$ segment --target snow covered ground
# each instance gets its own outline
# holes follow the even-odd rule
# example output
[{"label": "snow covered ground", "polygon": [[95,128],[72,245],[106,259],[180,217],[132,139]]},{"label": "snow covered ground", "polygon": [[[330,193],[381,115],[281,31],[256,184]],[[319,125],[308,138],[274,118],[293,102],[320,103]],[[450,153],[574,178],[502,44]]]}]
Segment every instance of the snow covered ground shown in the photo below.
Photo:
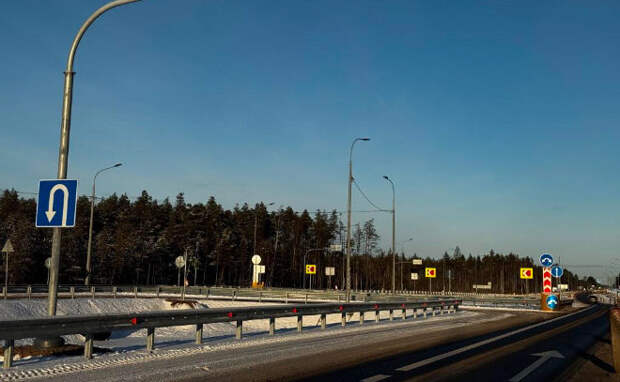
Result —
[{"label": "snow covered ground", "polygon": [[[213,351],[243,347],[257,342],[264,343],[288,341],[307,336],[329,336],[340,329],[341,314],[331,314],[327,316],[328,331],[319,330],[319,315],[303,317],[304,330],[310,333],[300,334],[296,332],[297,322],[295,317],[278,318],[276,322],[277,332],[276,336],[267,336],[269,325],[268,320],[244,321],[244,341],[234,341],[235,327],[234,323],[205,324],[204,331],[205,346],[193,345],[195,326],[181,326],[156,329],[155,338],[156,352],[150,354],[145,352],[146,330],[124,331],[114,332],[111,339],[106,341],[95,341],[95,346],[110,349],[110,353],[96,355],[95,360],[88,361],[79,356],[65,357],[38,357],[30,359],[19,360],[9,372],[0,372],[0,382],[9,377],[18,380],[23,378],[15,376],[35,376],[45,370],[65,370],[69,372],[75,368],[109,367],[114,365],[145,361],[154,357],[175,357],[196,352]],[[188,309],[184,307],[176,308],[163,299],[112,298],[107,299],[67,299],[58,301],[58,315],[79,315],[103,313],[136,312],[157,310]],[[46,300],[8,300],[0,302],[0,320],[7,320],[46,316]],[[487,318],[484,313],[462,312],[457,315],[447,315],[427,318],[418,322],[435,322],[439,325],[455,325],[454,320],[465,318],[482,321]],[[243,307],[275,304],[243,301],[200,301],[195,309],[233,307]],[[347,320],[354,325],[347,325],[347,331],[370,330],[386,328],[387,320],[380,325],[370,325],[374,320],[374,314],[368,312],[366,316],[367,325],[359,325],[359,314],[355,313]],[[400,320],[400,311],[394,311],[395,321],[388,324],[396,329],[404,325],[418,325],[410,319],[414,311],[407,310],[408,321]],[[78,335],[64,337],[68,343],[82,344],[83,338]],[[387,311],[381,313],[380,319],[386,320],[389,316]],[[31,340],[17,341],[16,345],[28,344]]]}]

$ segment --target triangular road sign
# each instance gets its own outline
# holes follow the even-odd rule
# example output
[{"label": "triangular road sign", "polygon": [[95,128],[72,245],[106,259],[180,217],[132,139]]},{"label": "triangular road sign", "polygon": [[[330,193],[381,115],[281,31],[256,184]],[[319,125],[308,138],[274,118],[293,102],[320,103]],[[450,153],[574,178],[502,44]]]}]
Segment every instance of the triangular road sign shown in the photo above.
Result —
[{"label": "triangular road sign", "polygon": [[11,239],[8,239],[2,249],[1,252],[6,253],[10,253],[14,252],[14,249],[10,240]]}]

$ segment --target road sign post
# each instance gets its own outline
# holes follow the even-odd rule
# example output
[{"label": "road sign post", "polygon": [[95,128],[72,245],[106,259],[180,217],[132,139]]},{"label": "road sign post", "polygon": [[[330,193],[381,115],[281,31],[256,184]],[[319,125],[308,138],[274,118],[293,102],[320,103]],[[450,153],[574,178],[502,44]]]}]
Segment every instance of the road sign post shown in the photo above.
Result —
[{"label": "road sign post", "polygon": [[7,298],[8,290],[8,278],[9,258],[9,254],[14,252],[14,248],[9,238],[4,245],[1,251],[1,252],[5,254],[5,294],[4,292],[5,299]]},{"label": "road sign post", "polygon": [[259,285],[259,276],[260,272],[259,269],[259,265],[262,260],[260,256],[256,254],[252,256],[251,261],[253,265],[252,268],[252,288],[257,288]]},{"label": "road sign post", "polygon": [[[48,285],[48,313],[51,317],[56,315],[58,278],[59,274],[60,258],[60,250],[61,232],[60,228],[73,227],[75,224],[78,180],[66,180],[66,156],[64,159],[64,169],[61,169],[62,160],[59,157],[59,168],[58,175],[60,179],[50,180],[41,180],[39,184],[39,191],[36,215],[35,220],[35,226],[42,228],[46,227],[53,228],[50,273]],[[58,344],[62,341],[57,338],[52,340],[42,340],[41,344]]]},{"label": "road sign post", "polygon": [[429,267],[425,268],[425,277],[428,278],[429,282],[429,293],[432,293],[432,279],[435,278],[436,278],[436,268],[432,268]]}]

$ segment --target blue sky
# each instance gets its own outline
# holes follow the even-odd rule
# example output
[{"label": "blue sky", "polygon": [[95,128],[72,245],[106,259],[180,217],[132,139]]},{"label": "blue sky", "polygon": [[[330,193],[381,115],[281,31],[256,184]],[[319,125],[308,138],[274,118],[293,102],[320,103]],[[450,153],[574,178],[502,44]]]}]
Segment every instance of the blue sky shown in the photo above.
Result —
[{"label": "blue sky", "polygon": [[[98,181],[98,193],[138,195],[143,188],[159,199],[184,192],[190,202],[206,201],[211,194],[227,208],[237,203],[263,201],[306,209],[345,209],[348,149],[353,137],[368,136],[373,140],[356,145],[353,173],[370,198],[387,209],[391,202],[391,188],[381,177],[388,174],[397,184],[397,241],[413,238],[405,250],[435,257],[459,244],[464,253],[482,254],[491,249],[535,257],[543,250],[560,256],[564,264],[609,266],[588,270],[603,279],[614,269],[609,264],[619,256],[620,160],[617,147],[620,136],[620,46],[619,3],[614,1],[482,2],[442,1],[260,1],[147,0],[109,11],[87,31],[76,56],[69,176],[81,180],[81,193],[87,193],[95,170],[120,161],[126,165],[102,175]],[[38,178],[54,178],[57,162],[63,72],[70,43],[82,22],[105,1],[61,0],[52,1],[24,0],[0,3],[0,42],[4,52],[0,65],[0,121],[1,130],[0,186],[36,192]],[[354,223],[374,217],[387,249],[391,230],[389,214],[355,213]],[[358,193],[354,193],[354,211],[371,209]]]}]

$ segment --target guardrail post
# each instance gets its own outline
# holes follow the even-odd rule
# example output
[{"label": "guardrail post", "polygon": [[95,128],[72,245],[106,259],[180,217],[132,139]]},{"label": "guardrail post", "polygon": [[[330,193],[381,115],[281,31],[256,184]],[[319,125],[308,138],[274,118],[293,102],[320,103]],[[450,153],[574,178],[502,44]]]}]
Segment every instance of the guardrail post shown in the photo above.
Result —
[{"label": "guardrail post", "polygon": [[275,317],[270,317],[269,320],[269,335],[274,335],[275,333]]},{"label": "guardrail post", "polygon": [[4,369],[9,369],[12,365],[13,355],[14,341],[13,339],[9,339],[5,341],[3,366]]},{"label": "guardrail post", "polygon": [[115,298],[117,297],[117,287],[114,287],[112,288],[113,298]]},{"label": "guardrail post", "polygon": [[235,293],[236,295],[234,288],[231,293],[231,301],[234,301],[235,299]]},{"label": "guardrail post", "polygon": [[258,302],[261,303],[262,301],[262,291],[259,291],[259,293]]},{"label": "guardrail post", "polygon": [[8,293],[7,287],[3,286],[2,288],[3,296],[6,301]]},{"label": "guardrail post", "polygon": [[321,329],[326,329],[326,314],[321,314],[320,319],[321,325]]},{"label": "guardrail post", "polygon": [[96,287],[92,286],[91,289],[92,300],[93,299],[95,299]]},{"label": "guardrail post", "polygon": [[288,300],[289,294],[290,293],[286,292],[285,297],[285,303],[288,304]]},{"label": "guardrail post", "polygon": [[155,332],[155,328],[150,326],[147,330],[146,349],[148,352],[152,352],[154,348]]},{"label": "guardrail post", "polygon": [[406,308],[403,308],[402,311],[402,319],[405,320],[406,320]]},{"label": "guardrail post", "polygon": [[389,312],[389,321],[393,321],[393,309],[390,309]]},{"label": "guardrail post", "polygon": [[157,286],[156,289],[156,297],[158,297],[159,299],[160,293],[160,286]]},{"label": "guardrail post", "polygon": [[381,311],[377,310],[375,312],[375,322],[378,323],[380,322],[380,312]]},{"label": "guardrail post", "polygon": [[427,309],[425,306],[423,309],[423,316],[425,320],[427,317]]},{"label": "guardrail post", "polygon": [[347,313],[343,312],[341,314],[341,326],[344,327],[346,326],[346,314]]},{"label": "guardrail post", "polygon": [[206,295],[206,300],[208,300],[210,295],[210,288],[207,288]]},{"label": "guardrail post", "polygon": [[28,284],[27,291],[27,295],[29,300],[31,299],[32,289],[33,288],[29,285]]},{"label": "guardrail post", "polygon": [[91,334],[85,334],[84,351],[84,357],[87,359],[92,359],[93,347],[93,335]]},{"label": "guardrail post", "polygon": [[302,332],[303,324],[303,317],[302,315],[298,315],[297,318],[297,332]]},{"label": "guardrail post", "polygon": [[236,323],[236,339],[240,339],[242,338],[243,330],[243,321],[241,320],[237,320]]},{"label": "guardrail post", "polygon": [[70,291],[71,299],[74,299],[75,295],[75,289],[72,285],[72,287],[70,287]]},{"label": "guardrail post", "polygon": [[417,317],[417,309],[415,306],[412,310],[413,316],[412,314],[412,318],[414,321]]},{"label": "guardrail post", "polygon": [[305,294],[305,299],[304,303],[307,304],[308,302],[308,293]]},{"label": "guardrail post", "polygon": [[436,311],[434,305],[432,308],[431,306],[432,316],[435,317],[436,315]]},{"label": "guardrail post", "polygon": [[203,324],[197,324],[196,326],[195,339],[195,343],[199,345],[202,344],[203,334]]},{"label": "guardrail post", "polygon": [[360,312],[360,325],[364,325],[364,312]]},{"label": "guardrail post", "polygon": [[138,287],[136,286],[134,286],[134,294],[135,298],[138,298]]},{"label": "guardrail post", "polygon": [[339,293],[337,296],[337,302],[340,303],[340,297],[341,297]]}]

